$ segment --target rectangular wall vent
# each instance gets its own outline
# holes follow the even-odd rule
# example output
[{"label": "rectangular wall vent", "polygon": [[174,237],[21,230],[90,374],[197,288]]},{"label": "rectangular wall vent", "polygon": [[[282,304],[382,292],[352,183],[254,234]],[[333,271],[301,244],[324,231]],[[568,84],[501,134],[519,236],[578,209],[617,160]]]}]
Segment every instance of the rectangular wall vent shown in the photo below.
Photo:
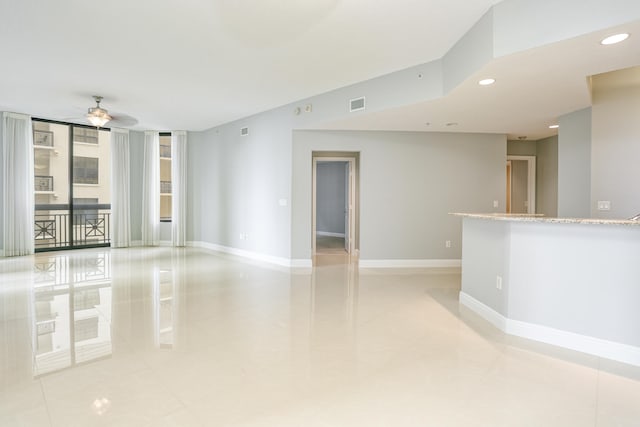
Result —
[{"label": "rectangular wall vent", "polygon": [[360,111],[365,109],[365,97],[361,97],[359,98],[351,99],[350,102],[350,112]]},{"label": "rectangular wall vent", "polygon": [[248,127],[243,127],[245,128],[241,128],[240,134],[242,135],[240,136],[247,136],[249,133]]}]

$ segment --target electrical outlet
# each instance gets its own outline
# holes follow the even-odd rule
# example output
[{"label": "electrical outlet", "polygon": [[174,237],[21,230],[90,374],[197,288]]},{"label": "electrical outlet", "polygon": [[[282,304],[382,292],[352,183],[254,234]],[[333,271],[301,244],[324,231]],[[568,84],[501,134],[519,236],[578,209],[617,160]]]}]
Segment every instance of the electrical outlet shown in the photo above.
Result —
[{"label": "electrical outlet", "polygon": [[611,207],[610,201],[598,201],[597,204],[597,209],[600,211],[608,211],[612,208]]},{"label": "electrical outlet", "polygon": [[502,290],[502,277],[500,276],[496,276],[496,287],[498,290]]},{"label": "electrical outlet", "polygon": [[499,206],[499,202],[498,200],[494,200],[493,202],[493,206],[494,208],[498,208]]},{"label": "electrical outlet", "polygon": [[451,242],[452,241],[448,240],[446,241],[445,242],[445,247],[447,248],[451,248]]}]

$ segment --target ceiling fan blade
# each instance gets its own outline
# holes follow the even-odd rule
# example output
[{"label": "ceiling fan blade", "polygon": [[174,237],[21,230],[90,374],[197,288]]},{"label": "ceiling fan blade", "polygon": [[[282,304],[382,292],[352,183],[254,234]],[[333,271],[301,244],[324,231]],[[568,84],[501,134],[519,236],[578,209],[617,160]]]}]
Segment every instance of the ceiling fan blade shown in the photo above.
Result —
[{"label": "ceiling fan blade", "polygon": [[106,126],[111,127],[111,126],[120,127],[129,127],[134,126],[138,124],[138,120],[130,116],[122,114],[112,115],[112,121],[108,122]]}]

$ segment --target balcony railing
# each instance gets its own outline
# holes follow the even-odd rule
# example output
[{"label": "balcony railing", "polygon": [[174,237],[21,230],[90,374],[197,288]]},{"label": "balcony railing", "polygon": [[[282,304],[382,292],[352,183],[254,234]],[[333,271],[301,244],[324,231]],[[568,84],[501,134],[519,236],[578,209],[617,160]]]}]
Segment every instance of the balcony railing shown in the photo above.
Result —
[{"label": "balcony railing", "polygon": [[110,244],[110,205],[106,204],[96,205],[74,205],[74,210],[71,219],[69,213],[69,205],[36,205],[35,212],[34,232],[36,249],[42,249],[106,245]]},{"label": "balcony railing", "polygon": [[172,182],[170,181],[161,181],[160,184],[160,192],[164,194],[171,194],[172,190],[171,191],[171,186]]},{"label": "balcony railing", "polygon": [[37,176],[37,174],[34,178],[34,183],[35,191],[54,191],[53,180],[53,176]]}]

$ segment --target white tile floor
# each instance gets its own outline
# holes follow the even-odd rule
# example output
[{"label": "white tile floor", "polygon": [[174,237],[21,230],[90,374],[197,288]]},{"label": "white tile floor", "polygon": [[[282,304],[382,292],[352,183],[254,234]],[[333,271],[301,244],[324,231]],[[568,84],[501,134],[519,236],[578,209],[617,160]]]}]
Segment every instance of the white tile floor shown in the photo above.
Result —
[{"label": "white tile floor", "polygon": [[537,426],[640,426],[640,370],[593,357],[505,336],[457,304],[460,274],[456,269],[394,270],[363,270],[330,257],[319,258],[314,271],[288,271],[195,249],[132,249],[75,251],[0,260],[0,426]]}]

